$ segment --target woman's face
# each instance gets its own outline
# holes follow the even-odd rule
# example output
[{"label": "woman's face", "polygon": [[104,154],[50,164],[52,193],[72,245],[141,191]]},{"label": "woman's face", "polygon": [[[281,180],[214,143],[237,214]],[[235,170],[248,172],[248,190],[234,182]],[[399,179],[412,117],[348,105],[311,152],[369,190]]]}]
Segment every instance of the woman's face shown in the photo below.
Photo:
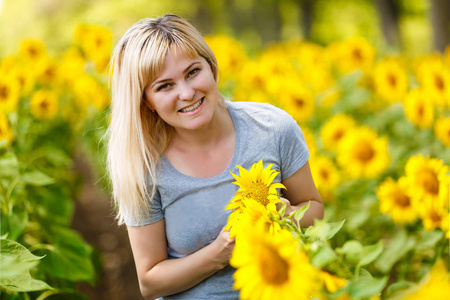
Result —
[{"label": "woman's face", "polygon": [[204,58],[199,56],[192,58],[180,51],[175,57],[170,49],[166,56],[164,66],[161,72],[157,76],[155,80],[147,85],[144,90],[148,106],[155,111],[165,122],[174,127],[177,131],[184,130],[195,130],[200,129],[208,125],[211,121],[217,108],[220,95],[210,66]]}]

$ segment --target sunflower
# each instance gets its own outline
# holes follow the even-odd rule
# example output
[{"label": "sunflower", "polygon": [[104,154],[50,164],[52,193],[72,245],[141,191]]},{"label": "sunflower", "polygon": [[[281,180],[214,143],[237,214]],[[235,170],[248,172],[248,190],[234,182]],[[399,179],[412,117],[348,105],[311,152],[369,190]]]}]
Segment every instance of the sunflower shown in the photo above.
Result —
[{"label": "sunflower", "polygon": [[36,64],[36,70],[35,68],[37,80],[42,84],[49,87],[53,87],[59,83],[61,79],[60,68],[60,63],[56,59],[49,57],[42,57]]},{"label": "sunflower", "polygon": [[409,91],[405,98],[403,102],[405,114],[408,119],[415,125],[422,129],[431,127],[433,123],[434,117],[434,105],[432,100],[425,91],[418,89],[414,89]]},{"label": "sunflower", "polygon": [[228,219],[227,224],[224,229],[230,229],[230,236],[231,238],[235,236],[240,239],[242,231],[246,231],[250,228],[254,227],[257,222],[262,222],[267,231],[271,234],[273,234],[281,230],[280,224],[277,222],[279,218],[275,204],[269,203],[266,208],[258,202],[252,199],[243,199],[242,202],[241,210],[237,210],[231,213]]},{"label": "sunflower", "polygon": [[7,76],[6,74],[0,74],[0,105],[1,109],[4,113],[8,113],[14,111],[18,105],[20,93],[20,86],[19,82],[15,78],[11,76]]},{"label": "sunflower", "polygon": [[382,98],[386,100],[390,103],[395,101],[399,101],[403,98],[407,91],[408,87],[408,74],[398,61],[392,58],[384,59],[375,66],[373,77],[374,86],[377,93]]},{"label": "sunflower", "polygon": [[435,127],[434,129],[436,137],[438,137],[441,141],[446,147],[450,147],[450,118],[445,118],[441,117],[436,120]]},{"label": "sunflower", "polygon": [[26,39],[22,40],[19,46],[19,54],[23,59],[29,63],[33,64],[38,61],[43,57],[46,56],[47,51],[44,42],[40,40],[34,39]]},{"label": "sunflower", "polygon": [[450,70],[444,66],[442,62],[438,63],[432,63],[425,66],[422,70],[423,74],[421,75],[422,77],[421,86],[426,93],[441,107],[445,107],[445,105],[450,105]]},{"label": "sunflower", "polygon": [[219,83],[222,83],[229,79],[236,79],[237,76],[241,71],[243,63],[248,60],[248,58],[242,45],[238,41],[227,36],[223,34],[222,35],[206,36],[205,40],[208,45],[212,50],[217,60],[218,65],[220,70],[221,70]]},{"label": "sunflower", "polygon": [[410,189],[412,194],[418,203],[417,208],[421,210],[424,207],[448,207],[449,187],[450,182],[449,167],[443,164],[443,161],[436,158],[425,157],[420,155],[410,157],[405,166],[405,173],[410,183]]},{"label": "sunflower", "polygon": [[342,139],[346,135],[348,131],[356,126],[356,121],[349,116],[342,114],[337,114],[330,118],[322,127],[320,131],[320,136],[322,140],[324,148],[329,151],[336,152]]},{"label": "sunflower", "polygon": [[296,80],[286,80],[282,86],[278,94],[277,99],[282,107],[296,120],[299,122],[306,122],[313,116],[315,109],[315,94],[308,88],[304,85],[300,83]]},{"label": "sunflower", "polygon": [[338,164],[343,168],[351,178],[365,177],[366,178],[374,178],[386,170],[390,162],[390,157],[388,151],[388,140],[384,137],[378,137],[377,133],[368,127],[362,126],[352,130],[343,138],[338,151],[337,160]]},{"label": "sunflower", "polygon": [[85,73],[80,76],[78,80],[74,82],[73,88],[77,100],[76,104],[79,108],[84,109],[92,104],[99,110],[103,109],[107,105],[109,101],[109,96],[106,88],[100,84],[97,80]]},{"label": "sunflower", "polygon": [[237,81],[237,87],[242,86],[248,87],[250,90],[254,89],[256,90],[267,91],[268,80],[270,76],[266,76],[265,69],[263,65],[257,62],[252,60],[248,60],[243,64],[242,70],[239,74]]},{"label": "sunflower", "polygon": [[70,85],[74,82],[81,76],[84,74],[84,68],[85,60],[82,55],[79,49],[73,46],[64,52],[61,63],[60,62],[61,75],[64,82]]},{"label": "sunflower", "polygon": [[238,176],[230,172],[236,180],[233,184],[239,185],[239,189],[236,192],[234,197],[230,200],[225,210],[232,209],[240,209],[243,204],[242,200],[247,199],[252,199],[265,206],[266,208],[269,203],[276,203],[280,201],[278,195],[277,188],[285,188],[283,184],[279,183],[272,183],[275,177],[280,173],[270,168],[274,165],[270,164],[265,168],[263,170],[263,162],[261,159],[259,162],[253,164],[249,171],[241,166],[237,166],[240,173]]},{"label": "sunflower", "polygon": [[449,272],[445,262],[441,260],[434,264],[430,271],[420,282],[418,287],[406,293],[401,299],[404,300],[421,300],[426,299],[441,300],[447,300],[450,293],[450,279],[448,275]]},{"label": "sunflower", "polygon": [[13,139],[13,135],[7,118],[4,114],[0,112],[0,143],[4,141],[6,141],[6,145],[9,146],[11,143]]},{"label": "sunflower", "polygon": [[75,31],[75,43],[80,46],[83,52],[87,58],[95,61],[103,57],[108,56],[111,50],[113,43],[113,39],[112,32],[108,28],[100,26],[94,25],[90,25],[82,24],[77,27]]},{"label": "sunflower", "polygon": [[57,115],[59,107],[59,103],[57,94],[53,91],[49,90],[39,90],[33,94],[30,100],[31,112],[35,118],[40,119],[52,119]]},{"label": "sunflower", "polygon": [[353,37],[341,42],[333,43],[328,46],[328,51],[333,59],[334,62],[342,73],[348,73],[353,71],[359,69],[363,71],[368,71],[372,66],[375,60],[375,56],[376,52],[374,47],[364,38],[360,37]]},{"label": "sunflower", "polygon": [[325,271],[320,270],[320,276],[322,279],[325,287],[328,292],[333,293],[342,288],[347,284],[347,280],[331,274]]},{"label": "sunflower", "polygon": [[314,181],[320,191],[333,191],[338,185],[340,181],[340,175],[338,170],[333,160],[325,156],[318,156],[311,160],[311,171]]},{"label": "sunflower", "polygon": [[385,214],[389,213],[394,223],[411,223],[417,219],[417,213],[412,203],[412,198],[409,191],[408,181],[406,177],[401,177],[397,182],[390,178],[386,179],[376,190],[377,197],[379,198],[380,204],[380,211]]},{"label": "sunflower", "polygon": [[437,228],[441,228],[444,231],[448,231],[448,227],[449,215],[448,209],[442,208],[436,208],[432,206],[425,206],[427,205],[418,207],[421,217],[424,229],[428,231],[431,231]]},{"label": "sunflower", "polygon": [[450,45],[447,45],[445,49],[445,54],[444,52],[445,58],[445,60],[448,66],[449,65],[450,67]]},{"label": "sunflower", "polygon": [[290,232],[283,230],[273,235],[268,235],[262,226],[257,226],[251,231],[245,232],[245,237],[236,242],[235,248],[230,259],[230,264],[237,269],[233,276],[235,281],[233,288],[241,290],[240,295],[241,299],[256,299],[260,300],[273,299],[311,299],[311,296],[318,296],[322,287],[319,272],[309,261],[308,256],[302,251],[298,251],[298,242],[293,239]]}]

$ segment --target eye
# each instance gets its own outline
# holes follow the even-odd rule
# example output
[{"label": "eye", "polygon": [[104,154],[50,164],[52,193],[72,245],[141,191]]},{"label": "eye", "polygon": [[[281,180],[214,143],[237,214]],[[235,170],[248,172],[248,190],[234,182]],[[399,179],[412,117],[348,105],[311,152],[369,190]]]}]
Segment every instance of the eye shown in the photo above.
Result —
[{"label": "eye", "polygon": [[158,87],[157,87],[156,91],[159,91],[164,90],[170,87],[170,84],[168,83],[164,83],[166,84],[163,84]]},{"label": "eye", "polygon": [[202,69],[199,68],[195,68],[188,73],[188,77],[194,76],[196,74]]}]

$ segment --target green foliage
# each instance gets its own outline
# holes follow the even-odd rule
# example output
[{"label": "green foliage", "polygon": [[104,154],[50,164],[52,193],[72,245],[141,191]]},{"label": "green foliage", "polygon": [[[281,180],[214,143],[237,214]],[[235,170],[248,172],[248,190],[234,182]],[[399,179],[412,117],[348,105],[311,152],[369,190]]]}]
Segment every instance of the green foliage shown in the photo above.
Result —
[{"label": "green foliage", "polygon": [[[27,125],[19,128],[23,136],[18,138],[12,148],[0,149],[0,170],[1,246],[1,259],[2,271],[0,277],[0,289],[2,293],[2,299],[85,299],[85,297],[76,292],[74,282],[81,281],[94,283],[96,276],[92,259],[92,248],[70,227],[74,205],[73,201],[79,179],[71,170],[73,146],[77,135],[61,121],[56,120],[45,124]],[[17,121],[21,124],[27,124],[33,121],[28,115],[21,115]]]},{"label": "green foliage", "polygon": [[0,261],[2,266],[2,272],[0,276],[0,286],[7,291],[16,292],[24,292],[51,289],[51,287],[44,282],[33,278],[30,274],[30,270],[36,266],[42,257],[33,255],[29,250],[19,243],[6,239],[1,239]]}]

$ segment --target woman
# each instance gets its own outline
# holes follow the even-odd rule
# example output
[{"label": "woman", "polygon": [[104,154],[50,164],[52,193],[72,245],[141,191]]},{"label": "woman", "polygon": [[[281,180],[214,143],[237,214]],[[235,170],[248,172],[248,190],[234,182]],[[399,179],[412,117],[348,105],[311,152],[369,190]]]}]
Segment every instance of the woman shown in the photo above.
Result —
[{"label": "woman", "polygon": [[300,129],[294,120],[282,110],[268,104],[226,101],[217,89],[218,67],[214,55],[195,28],[182,18],[169,14],[159,18],[142,20],[132,26],[117,44],[111,60],[112,113],[108,136],[108,167],[113,189],[113,195],[118,211],[119,224],[127,225],[142,294],[147,299],[162,297],[166,299],[236,299],[240,294],[232,289],[234,269],[228,265],[235,239],[230,239],[229,232],[223,230],[229,213],[223,210],[236,191],[230,171],[237,174],[237,164],[247,168],[261,159],[267,164],[271,163],[280,173],[278,180],[285,185],[283,202],[287,203],[286,215],[311,201],[311,205],[302,221],[302,225],[312,225],[314,218],[323,218],[323,204],[312,179],[308,163],[309,153]]}]

